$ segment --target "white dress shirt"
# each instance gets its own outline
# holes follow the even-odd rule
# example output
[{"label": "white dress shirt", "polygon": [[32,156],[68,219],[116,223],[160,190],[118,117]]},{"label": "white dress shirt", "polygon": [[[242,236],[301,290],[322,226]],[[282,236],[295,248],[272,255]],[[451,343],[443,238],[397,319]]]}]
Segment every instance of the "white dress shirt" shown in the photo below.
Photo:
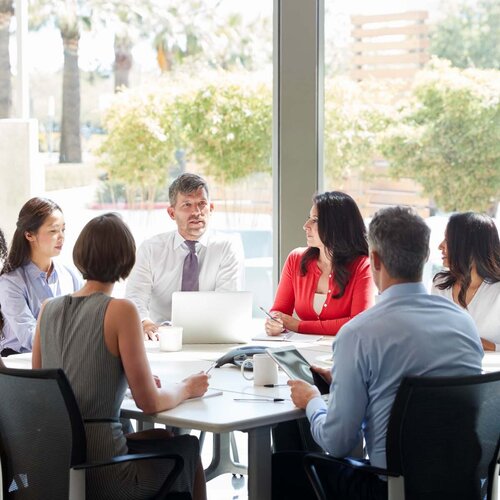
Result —
[{"label": "white dress shirt", "polygon": [[[183,237],[176,231],[157,235],[146,241],[140,246],[137,252],[136,262],[128,280],[126,288],[126,297],[133,301],[138,308],[141,320],[148,319],[157,323],[171,319],[172,293],[181,290],[182,273],[184,260],[189,251]],[[240,290],[242,286],[243,264],[243,251],[230,241],[206,232],[196,243],[196,252],[199,263],[199,291],[233,291]]]}]

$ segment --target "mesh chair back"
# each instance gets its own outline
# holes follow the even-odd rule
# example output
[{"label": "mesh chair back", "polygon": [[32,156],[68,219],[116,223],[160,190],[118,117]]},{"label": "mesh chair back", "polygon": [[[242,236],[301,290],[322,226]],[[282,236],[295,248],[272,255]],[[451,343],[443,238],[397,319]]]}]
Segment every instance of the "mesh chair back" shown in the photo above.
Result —
[{"label": "mesh chair back", "polygon": [[389,470],[401,473],[405,479],[405,494],[407,500],[482,500],[491,498],[491,483],[499,454],[500,422],[500,372],[467,377],[445,377],[439,378],[407,377],[402,382],[393,406],[387,434],[387,465]]},{"label": "mesh chair back", "polygon": [[67,500],[68,496],[69,470],[70,465],[84,462],[86,454],[85,435],[77,404],[68,382],[62,370],[24,370],[0,368],[0,393],[2,397],[0,408],[0,448],[3,478],[4,498],[26,500],[36,499]]}]

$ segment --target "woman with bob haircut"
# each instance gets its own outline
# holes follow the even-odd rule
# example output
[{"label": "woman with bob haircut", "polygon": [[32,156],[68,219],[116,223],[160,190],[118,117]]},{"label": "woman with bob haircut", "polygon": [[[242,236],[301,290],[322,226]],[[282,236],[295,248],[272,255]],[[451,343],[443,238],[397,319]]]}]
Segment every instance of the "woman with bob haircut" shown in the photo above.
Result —
[{"label": "woman with bob haircut", "polygon": [[500,351],[500,243],[498,231],[493,219],[487,215],[471,212],[453,214],[449,219],[445,232],[445,237],[439,246],[442,253],[443,264],[447,269],[436,274],[433,281],[432,293],[446,297],[467,311],[475,321],[485,351]]},{"label": "woman with bob haircut", "polygon": [[[303,228],[306,233],[307,248],[297,248],[290,253],[285,263],[271,313],[274,319],[266,319],[265,328],[268,335],[277,335],[286,330],[307,334],[336,335],[340,328],[353,317],[373,305],[375,292],[371,276],[365,225],[358,207],[354,200],[347,194],[337,191],[317,194],[313,198],[313,204]],[[294,310],[298,318],[292,316]]]},{"label": "woman with bob haircut", "polygon": [[60,254],[64,243],[65,224],[61,209],[55,202],[44,198],[36,197],[27,201],[20,211],[9,253],[0,273],[0,306],[4,321],[3,334],[0,338],[0,350],[2,356],[31,351],[36,322],[42,304],[46,299],[74,292],[82,286],[81,278],[72,270],[52,259]]},{"label": "woman with bob haircut", "polygon": [[[130,300],[112,298],[111,293],[115,282],[128,276],[135,262],[135,241],[129,229],[118,215],[110,213],[95,217],[84,227],[77,240],[73,252],[74,262],[86,281],[82,289],[70,295],[53,299],[45,303],[39,317],[33,349],[33,368],[62,368],[72,387],[86,426],[88,460],[101,460],[121,454],[152,451],[162,451],[181,454],[185,464],[180,477],[174,482],[173,491],[189,491],[195,499],[206,499],[206,491],[204,475],[199,455],[199,444],[196,437],[185,435],[174,437],[165,429],[156,429],[125,435],[119,419],[120,410],[128,383],[137,406],[147,413],[154,413],[172,408],[186,399],[203,395],[208,388],[208,376],[204,373],[195,374],[168,388],[157,387],[146,356],[141,322],[136,308]],[[157,493],[171,471],[174,463],[167,459],[152,459],[147,461],[131,462],[87,471],[87,498],[97,499],[150,498]]]}]

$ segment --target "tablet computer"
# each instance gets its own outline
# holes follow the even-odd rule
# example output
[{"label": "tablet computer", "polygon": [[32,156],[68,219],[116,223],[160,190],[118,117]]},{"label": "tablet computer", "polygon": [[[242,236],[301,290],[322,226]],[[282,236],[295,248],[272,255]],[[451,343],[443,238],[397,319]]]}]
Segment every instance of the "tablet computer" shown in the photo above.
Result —
[{"label": "tablet computer", "polygon": [[317,387],[321,394],[329,394],[329,383],[319,374],[311,370],[311,366],[295,347],[291,346],[284,346],[286,347],[272,348],[267,348],[266,351],[275,361],[291,379],[298,379],[303,380]]}]

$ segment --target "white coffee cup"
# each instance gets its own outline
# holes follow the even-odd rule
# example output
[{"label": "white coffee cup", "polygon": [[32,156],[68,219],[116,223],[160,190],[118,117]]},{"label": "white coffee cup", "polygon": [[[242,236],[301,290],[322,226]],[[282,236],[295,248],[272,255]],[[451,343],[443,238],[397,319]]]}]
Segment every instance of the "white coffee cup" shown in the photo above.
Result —
[{"label": "white coffee cup", "polygon": [[[266,353],[255,354],[251,359],[245,359],[241,366],[241,373],[246,380],[253,380],[255,386],[261,386],[269,384],[277,384],[278,378],[278,370],[277,365],[273,359]],[[251,362],[253,363],[253,375],[249,376],[245,371],[245,366]]]},{"label": "white coffee cup", "polygon": [[166,326],[160,326],[157,331],[159,339],[160,351],[178,351],[182,349],[182,337],[183,329],[182,327]]}]

